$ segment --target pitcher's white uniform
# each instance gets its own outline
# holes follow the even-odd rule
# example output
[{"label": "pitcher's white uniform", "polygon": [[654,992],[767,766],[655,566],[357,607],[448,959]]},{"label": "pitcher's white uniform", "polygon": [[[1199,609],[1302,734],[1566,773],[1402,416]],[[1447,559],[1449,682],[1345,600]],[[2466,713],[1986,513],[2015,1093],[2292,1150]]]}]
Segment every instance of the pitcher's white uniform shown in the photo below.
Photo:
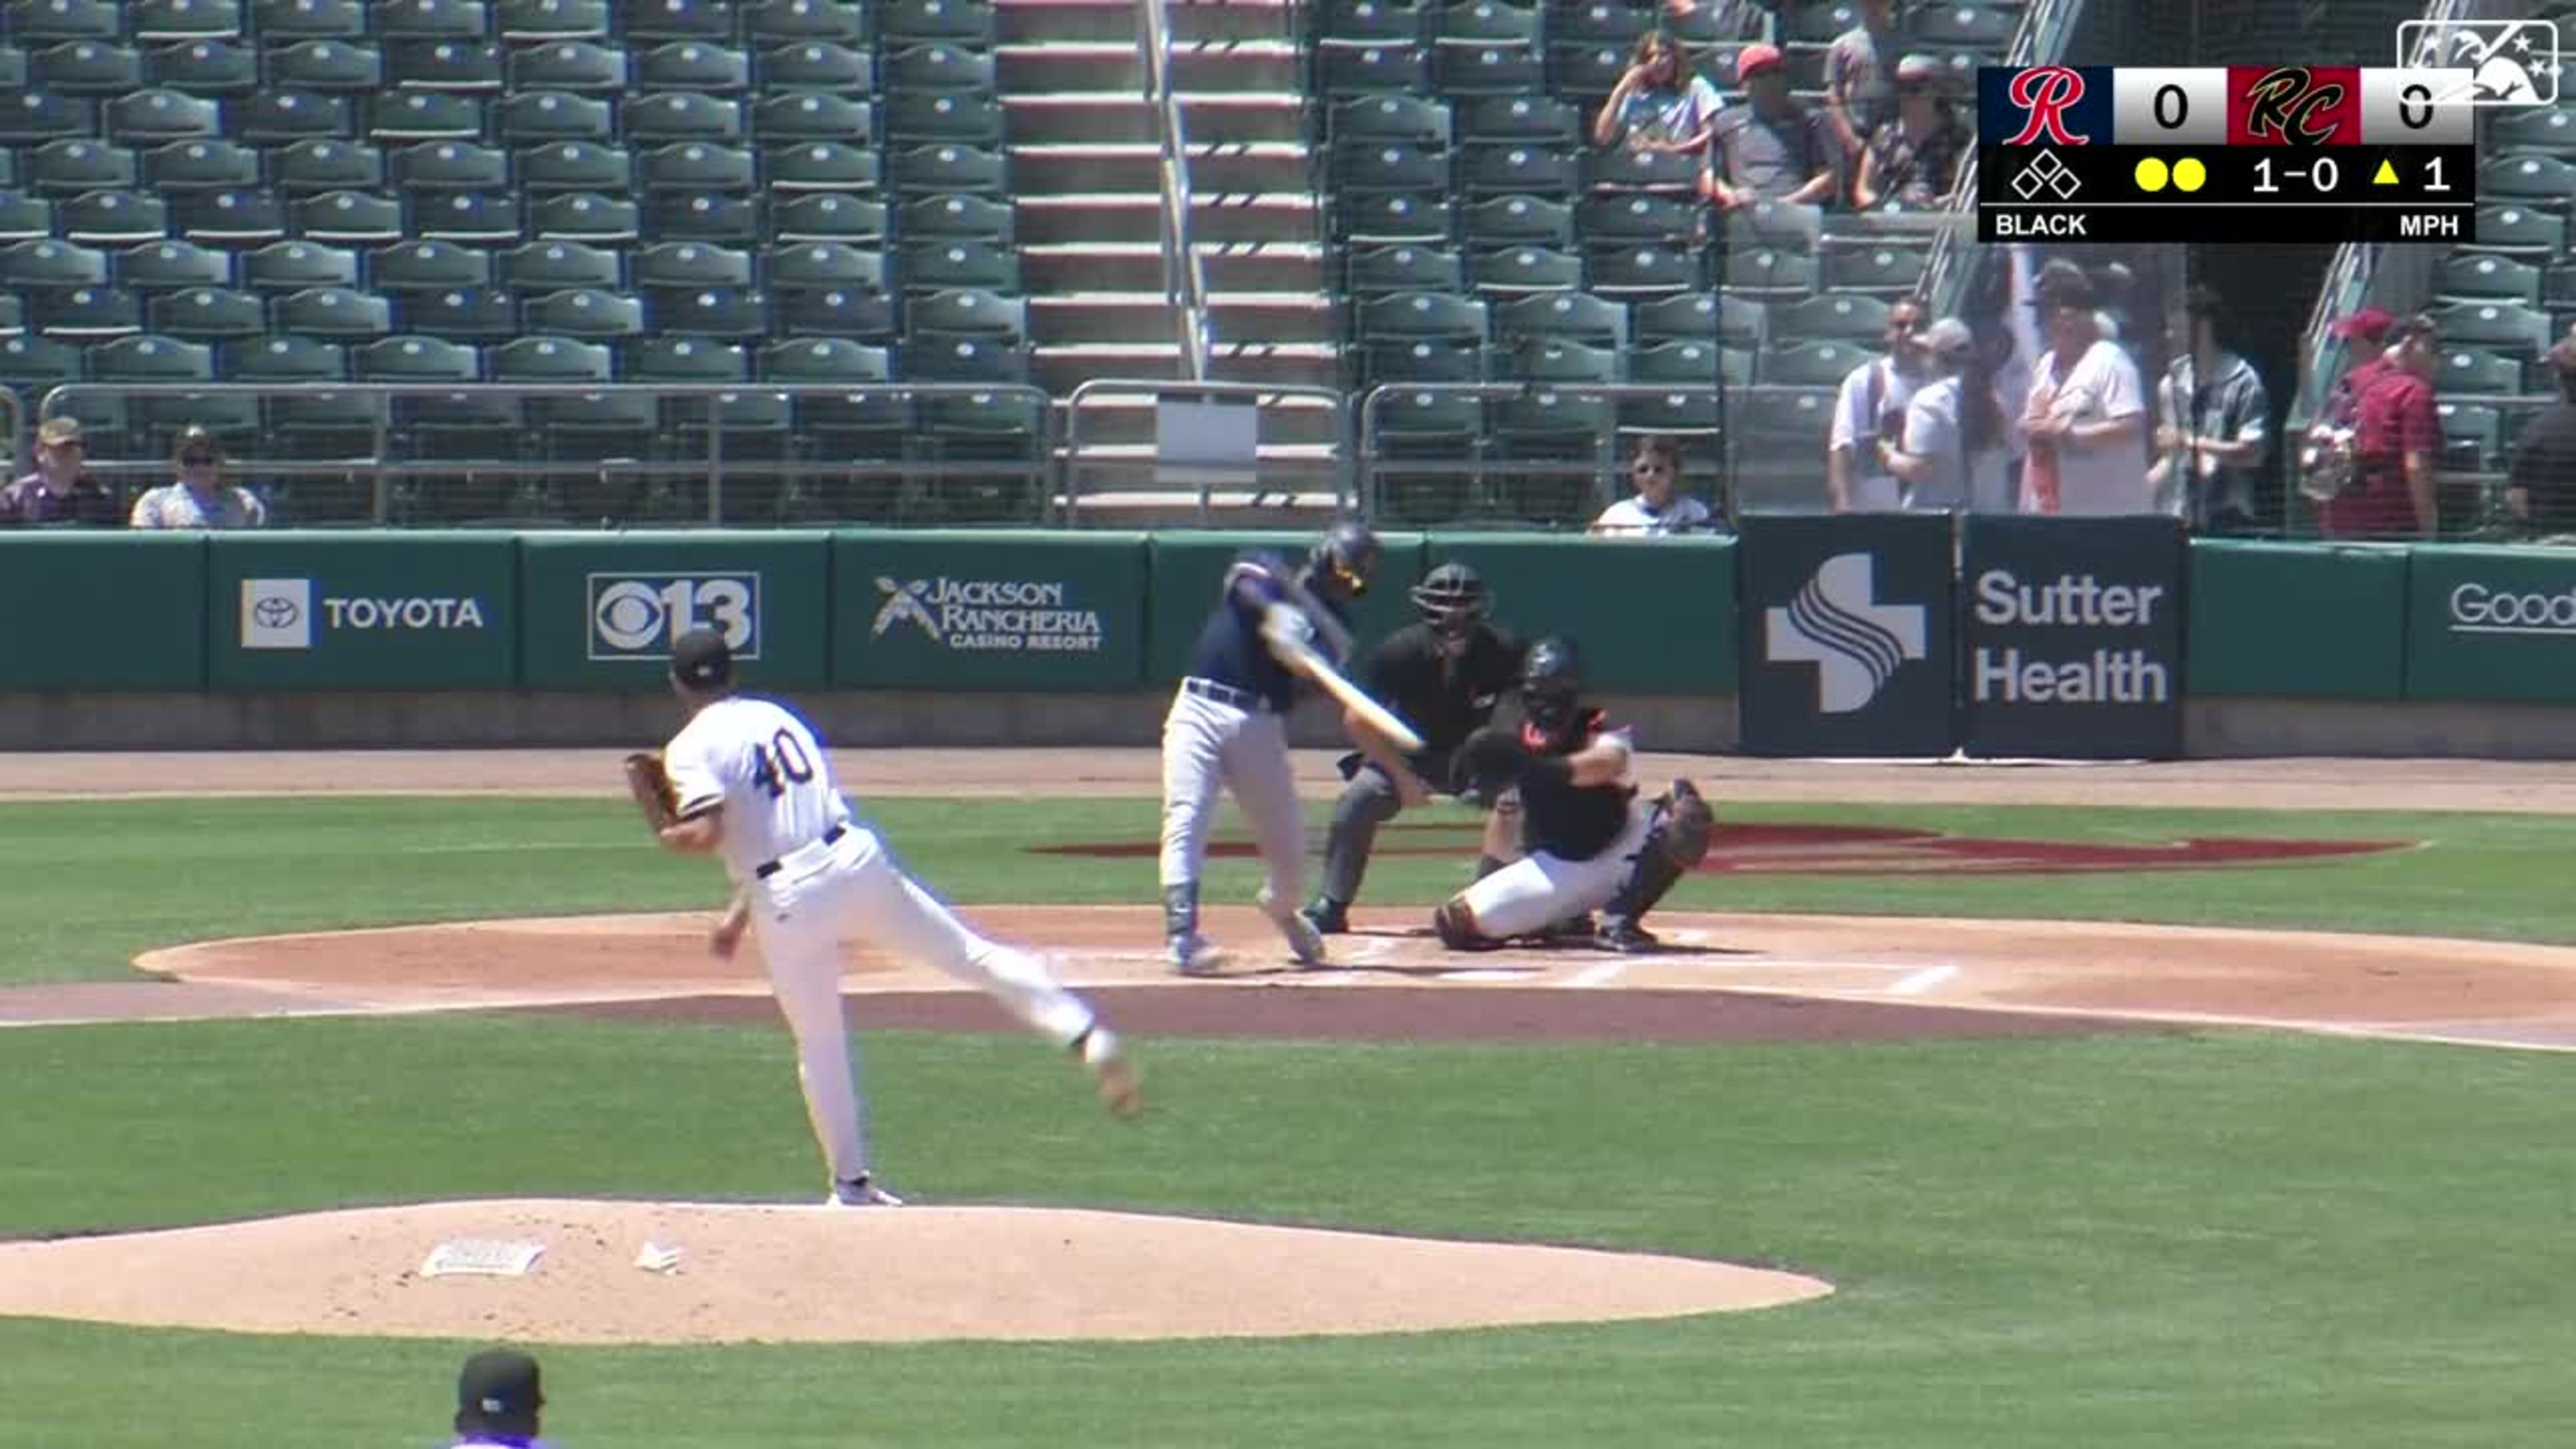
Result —
[{"label": "pitcher's white uniform", "polygon": [[683,820],[722,807],[722,850],[728,872],[749,901],[751,923],[776,996],[796,1043],[802,1087],[813,1130],[837,1183],[865,1177],[869,1171],[863,1112],[843,1015],[838,944],[855,936],[989,991],[1031,1028],[1066,1046],[1081,1042],[1096,1024],[1091,1007],[1061,987],[1036,958],[979,937],[893,863],[876,833],[854,816],[835,785],[824,749],[794,712],[768,699],[734,694],[706,704],[670,742],[664,756]]}]

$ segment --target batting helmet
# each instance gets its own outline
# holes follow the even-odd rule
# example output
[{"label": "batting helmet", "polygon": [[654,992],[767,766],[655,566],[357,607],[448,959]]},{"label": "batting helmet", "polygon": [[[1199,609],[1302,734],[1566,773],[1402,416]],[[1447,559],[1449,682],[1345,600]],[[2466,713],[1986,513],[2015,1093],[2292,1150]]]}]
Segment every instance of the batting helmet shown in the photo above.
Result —
[{"label": "batting helmet", "polygon": [[1532,644],[1524,657],[1521,679],[1523,713],[1531,723],[1551,736],[1560,734],[1576,720],[1581,683],[1580,658],[1571,639],[1551,635]]},{"label": "batting helmet", "polygon": [[1472,566],[1454,560],[1434,568],[1409,595],[1425,622],[1441,635],[1453,637],[1467,633],[1490,610],[1490,589]]},{"label": "batting helmet", "polygon": [[1310,548],[1304,572],[1310,587],[1321,586],[1350,598],[1364,594],[1380,556],[1380,544],[1366,524],[1355,519],[1338,522]]}]

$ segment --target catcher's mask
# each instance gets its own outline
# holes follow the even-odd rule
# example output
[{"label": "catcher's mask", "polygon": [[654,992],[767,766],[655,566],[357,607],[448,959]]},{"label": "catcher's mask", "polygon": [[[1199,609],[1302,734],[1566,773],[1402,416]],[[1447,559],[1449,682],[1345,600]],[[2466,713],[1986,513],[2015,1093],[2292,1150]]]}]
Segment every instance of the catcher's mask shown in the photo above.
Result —
[{"label": "catcher's mask", "polygon": [[1521,679],[1522,711],[1529,722],[1551,739],[1560,739],[1579,719],[1580,661],[1571,639],[1550,636],[1532,644],[1524,659]]},{"label": "catcher's mask", "polygon": [[1457,640],[1471,633],[1490,608],[1490,592],[1482,578],[1469,566],[1457,561],[1437,566],[1409,595],[1425,623],[1442,639]]},{"label": "catcher's mask", "polygon": [[1320,589],[1344,600],[1364,595],[1380,554],[1380,546],[1371,529],[1355,519],[1338,523],[1310,549],[1305,572],[1309,587]]}]

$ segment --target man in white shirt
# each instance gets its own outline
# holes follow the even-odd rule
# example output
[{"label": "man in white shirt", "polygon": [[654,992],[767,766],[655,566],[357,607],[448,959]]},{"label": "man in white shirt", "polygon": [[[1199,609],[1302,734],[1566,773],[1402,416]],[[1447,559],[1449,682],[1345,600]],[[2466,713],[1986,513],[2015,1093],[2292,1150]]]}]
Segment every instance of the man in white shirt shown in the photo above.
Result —
[{"label": "man in white shirt", "polygon": [[1662,536],[1711,528],[1713,515],[1701,500],[1678,493],[1681,454],[1677,439],[1659,434],[1641,439],[1629,469],[1637,493],[1607,507],[1587,530],[1594,535],[1625,536]]},{"label": "man in white shirt", "polygon": [[844,938],[865,938],[902,957],[931,965],[988,992],[1028,1026],[1062,1045],[1095,1074],[1103,1101],[1121,1118],[1141,1110],[1141,1089],[1114,1036],[1089,1005],[1060,986],[1036,957],[981,938],[898,868],[873,830],[855,818],[835,784],[823,747],[803,719],[774,701],[736,693],[733,658],[724,636],[708,628],[686,632],[672,645],[671,682],[690,718],[662,755],[679,819],[659,832],[663,845],[686,854],[720,854],[737,892],[709,939],[716,956],[730,959],[746,929],[755,932],[778,1003],[794,1037],[811,1125],[832,1173],[832,1205],[895,1206],[901,1201],[874,1181],[866,1151],[864,1119],[843,1018],[838,949]]},{"label": "man in white shirt", "polygon": [[2024,511],[2095,516],[2134,515],[2152,511],[2147,479],[2145,393],[2135,365],[2118,345],[2103,338],[2095,313],[2099,302],[2088,279],[2062,274],[2042,284],[2036,301],[2048,350],[2036,361],[2021,427],[2029,442],[2024,479]]},{"label": "man in white shirt", "polygon": [[1827,503],[1832,512],[1890,512],[1902,508],[1900,484],[1880,461],[1876,445],[1882,440],[1899,442],[1906,409],[1923,378],[1919,336],[1926,320],[1922,305],[1909,297],[1890,306],[1884,335],[1885,353],[1851,370],[1841,382],[1829,434],[1827,465]]},{"label": "man in white shirt", "polygon": [[1923,341],[1933,379],[1917,390],[1908,408],[1901,441],[1878,443],[1880,461],[1907,484],[1906,506],[1909,511],[2011,512],[2015,508],[2008,481],[2007,418],[1995,400],[1990,351],[1982,348],[1971,328],[1959,318],[1944,318],[1926,331]]}]

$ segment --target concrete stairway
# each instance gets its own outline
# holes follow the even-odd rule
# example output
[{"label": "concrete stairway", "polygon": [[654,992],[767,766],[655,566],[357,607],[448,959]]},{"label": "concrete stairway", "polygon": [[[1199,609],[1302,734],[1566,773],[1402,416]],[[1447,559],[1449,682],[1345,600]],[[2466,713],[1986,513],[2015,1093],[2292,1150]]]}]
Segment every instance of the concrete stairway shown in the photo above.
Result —
[{"label": "concrete stairway", "polygon": [[[1000,0],[999,86],[1012,156],[1020,253],[1029,293],[1035,379],[1061,400],[1091,378],[1178,380],[1187,377],[1175,307],[1164,298],[1160,232],[1159,121],[1148,99],[1137,7],[1126,0]],[[1209,286],[1210,381],[1338,385],[1335,315],[1327,299],[1304,117],[1302,64],[1292,39],[1293,4],[1283,0],[1189,0],[1173,5],[1174,69],[1190,151],[1191,225]],[[1082,419],[1081,519],[1115,527],[1195,520],[1196,492],[1175,493],[1157,480],[1150,394],[1085,400]],[[1277,398],[1263,405],[1266,513],[1308,514],[1331,503],[1331,463],[1340,445],[1333,411],[1318,399]],[[1258,522],[1231,499],[1227,522]]]}]

